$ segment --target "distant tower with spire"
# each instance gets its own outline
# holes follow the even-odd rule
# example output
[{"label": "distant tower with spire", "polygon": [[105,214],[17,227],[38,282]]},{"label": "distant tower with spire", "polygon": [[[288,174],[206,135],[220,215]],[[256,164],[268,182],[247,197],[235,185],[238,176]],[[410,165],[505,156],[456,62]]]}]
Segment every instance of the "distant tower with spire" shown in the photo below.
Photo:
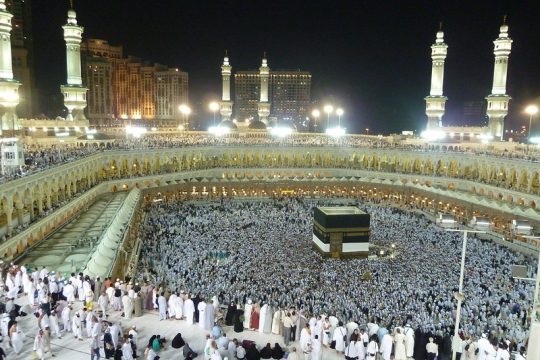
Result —
[{"label": "distant tower with spire", "polygon": [[12,66],[11,37],[12,24],[11,20],[13,15],[7,11],[5,0],[0,0],[0,37],[2,40],[0,44],[0,93],[1,119],[0,134],[6,130],[15,132],[20,129],[18,117],[14,108],[19,104],[19,97],[18,90],[21,83],[15,80],[13,76]]},{"label": "distant tower with spire", "polygon": [[270,69],[267,63],[266,53],[264,53],[261,66],[259,70],[261,84],[260,85],[260,100],[258,104],[258,110],[259,120],[263,122],[266,125],[268,125],[268,118],[270,114],[271,103],[269,101],[269,85]]},{"label": "distant tower with spire", "polygon": [[495,139],[502,140],[504,128],[504,121],[508,111],[508,105],[511,98],[506,92],[506,85],[508,66],[508,62],[513,40],[508,35],[508,27],[505,16],[501,27],[499,36],[494,42],[494,52],[495,58],[493,80],[492,93],[486,97],[487,103],[488,126],[490,135]]},{"label": "distant tower with spire", "polygon": [[232,67],[229,62],[229,58],[226,50],[221,68],[222,80],[222,97],[220,105],[220,112],[223,121],[230,120],[232,113],[233,107],[233,103],[231,100],[231,77]]},{"label": "distant tower with spire", "polygon": [[68,14],[67,24],[63,26],[64,33],[64,37],[66,44],[67,83],[61,86],[61,91],[64,97],[64,104],[68,111],[67,120],[86,120],[84,113],[87,104],[86,100],[87,88],[82,83],[81,68],[80,45],[84,28],[77,24],[76,13],[73,8],[73,0],[70,0],[70,7]]},{"label": "distant tower with spire", "polygon": [[427,124],[427,130],[434,130],[442,127],[442,118],[445,112],[445,104],[448,98],[443,95],[444,70],[444,66],[447,53],[448,45],[444,43],[444,33],[442,30],[442,22],[437,33],[435,42],[431,47],[432,68],[431,81],[430,95],[425,98],[426,104],[426,114],[428,119]]}]

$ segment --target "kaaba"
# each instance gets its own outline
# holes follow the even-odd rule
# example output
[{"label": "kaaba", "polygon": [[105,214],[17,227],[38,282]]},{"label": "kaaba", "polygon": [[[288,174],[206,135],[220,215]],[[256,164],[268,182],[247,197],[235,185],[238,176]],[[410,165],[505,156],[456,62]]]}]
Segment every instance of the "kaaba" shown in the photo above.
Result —
[{"label": "kaaba", "polygon": [[365,257],[369,256],[370,238],[370,215],[354,206],[342,206],[338,207],[316,207],[314,210],[313,233],[313,248],[325,257],[340,258]]}]

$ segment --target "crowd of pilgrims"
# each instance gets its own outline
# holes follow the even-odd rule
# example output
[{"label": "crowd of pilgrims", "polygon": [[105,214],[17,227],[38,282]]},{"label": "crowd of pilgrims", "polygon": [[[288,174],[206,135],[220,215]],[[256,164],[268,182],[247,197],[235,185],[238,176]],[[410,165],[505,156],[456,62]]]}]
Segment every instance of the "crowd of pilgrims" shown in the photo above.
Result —
[{"label": "crowd of pilgrims", "polygon": [[[510,268],[515,263],[534,265],[532,260],[489,242],[469,239],[460,335],[456,342],[451,338],[456,308],[452,295],[457,289],[461,239],[458,235],[441,230],[420,215],[379,204],[351,202],[371,214],[371,242],[390,250],[382,259],[324,259],[311,248],[312,210],[315,205],[331,205],[334,201],[291,198],[276,198],[256,201],[226,200],[211,202],[156,202],[146,208],[147,215],[140,234],[145,242],[136,279],[91,278],[83,273],[69,275],[29,266],[0,266],[0,335],[7,340],[0,343],[0,359],[13,352],[16,359],[24,350],[24,333],[18,322],[21,316],[35,314],[37,326],[32,330],[34,358],[43,359],[52,355],[51,340],[71,332],[75,340],[88,340],[87,350],[93,360],[102,352],[106,358],[131,360],[139,355],[146,360],[158,360],[169,342],[156,328],[147,343],[141,339],[135,326],[125,327],[111,313],[120,314],[126,322],[147,312],[154,312],[160,320],[174,319],[197,325],[206,335],[203,350],[191,345],[178,333],[170,342],[172,348],[180,349],[185,359],[198,359],[195,347],[205,360],[259,359],[322,360],[324,347],[351,360],[408,360],[449,360],[453,342],[464,360],[509,360],[511,351],[520,351],[515,358],[522,360],[529,330],[532,286],[511,279]],[[274,334],[282,338],[272,346],[268,340],[258,344],[248,340],[239,341],[235,337],[248,328],[264,335]]]},{"label": "crowd of pilgrims", "polygon": [[[79,146],[66,144],[40,145],[35,144],[29,145],[25,144],[24,149],[25,164],[19,168],[11,169],[4,174],[0,175],[0,183],[35,173],[57,165],[74,161],[103,151],[166,148],[171,148],[191,146],[245,145],[278,146],[324,146],[390,148],[402,149],[412,151],[440,151],[434,148],[420,145],[401,144],[387,141],[377,137],[353,137],[347,136],[340,138],[319,134],[315,134],[307,136],[291,136],[284,138],[279,138],[268,135],[249,136],[245,137],[231,136],[220,137],[209,134],[195,133],[173,134],[149,134],[139,137],[111,139],[98,146],[95,142]],[[451,151],[469,152],[481,155],[499,156],[534,161],[538,161],[538,154],[534,153],[529,148],[519,151],[475,149],[454,149]]]},{"label": "crowd of pilgrims", "polygon": [[[243,328],[255,327],[250,322],[256,312],[272,318],[295,314],[307,319],[314,318],[332,320],[332,335],[339,323],[367,325],[371,334],[376,329],[391,329],[406,325],[415,330],[419,346],[424,349],[430,337],[448,351],[454,324],[456,301],[453,295],[458,289],[462,238],[459,234],[445,231],[418,214],[381,205],[361,203],[357,205],[371,215],[371,242],[392,250],[391,255],[381,259],[325,259],[312,249],[312,208],[319,204],[329,205],[329,200],[284,198],[265,201],[224,200],[204,203],[188,202],[158,202],[148,206],[146,219],[141,233],[144,242],[138,274],[145,280],[168,287],[174,294],[189,293],[196,300],[217,296],[218,302],[235,304],[243,310]],[[512,349],[516,350],[527,343],[533,289],[529,283],[513,280],[511,273],[512,264],[529,264],[535,269],[534,260],[492,243],[473,238],[468,241],[464,283],[465,300],[463,304],[461,324],[463,345],[483,336],[510,344]],[[380,339],[387,330],[376,330]]]}]

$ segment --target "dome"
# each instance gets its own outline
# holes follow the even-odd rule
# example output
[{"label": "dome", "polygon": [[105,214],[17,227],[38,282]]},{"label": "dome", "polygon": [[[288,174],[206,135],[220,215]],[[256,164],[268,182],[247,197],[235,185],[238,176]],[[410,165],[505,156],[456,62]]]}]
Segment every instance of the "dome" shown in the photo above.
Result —
[{"label": "dome", "polygon": [[251,130],[266,130],[266,126],[262,121],[256,120],[252,122],[251,122],[248,127]]},{"label": "dome", "polygon": [[231,130],[237,130],[237,128],[236,124],[229,120],[224,120],[220,122],[219,127],[225,127],[230,129]]}]

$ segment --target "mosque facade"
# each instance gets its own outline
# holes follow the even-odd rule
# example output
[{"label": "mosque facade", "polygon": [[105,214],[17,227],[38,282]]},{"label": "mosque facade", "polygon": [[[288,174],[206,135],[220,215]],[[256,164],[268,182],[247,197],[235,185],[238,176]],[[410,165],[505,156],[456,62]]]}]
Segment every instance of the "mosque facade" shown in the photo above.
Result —
[{"label": "mosque facade", "polygon": [[476,142],[493,140],[502,142],[504,130],[504,121],[508,113],[509,102],[511,98],[507,93],[506,87],[509,58],[513,41],[509,36],[509,27],[504,19],[498,38],[494,42],[494,56],[493,83],[491,93],[485,99],[487,103],[486,115],[488,119],[488,127],[475,127],[443,126],[443,119],[446,103],[448,99],[444,94],[444,69],[448,46],[444,41],[444,33],[441,28],[437,33],[435,42],[431,47],[432,69],[430,94],[425,98],[427,123],[424,135],[428,140],[435,140],[455,142]]}]

